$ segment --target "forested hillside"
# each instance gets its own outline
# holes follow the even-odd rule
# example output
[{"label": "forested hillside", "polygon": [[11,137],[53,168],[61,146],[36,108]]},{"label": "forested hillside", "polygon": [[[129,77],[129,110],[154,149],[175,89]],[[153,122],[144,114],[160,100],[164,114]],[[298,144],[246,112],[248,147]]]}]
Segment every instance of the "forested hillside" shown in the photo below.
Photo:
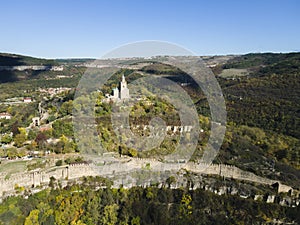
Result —
[{"label": "forested hillside", "polygon": [[[130,224],[134,225],[143,224],[180,224],[184,225],[201,224],[265,224],[274,222],[274,218],[284,223],[294,222],[300,223],[299,205],[297,208],[283,207],[276,204],[270,204],[259,201],[255,201],[248,199],[243,199],[236,196],[220,196],[198,189],[194,191],[190,191],[186,189],[175,189],[151,187],[144,188],[136,187],[129,189],[120,188],[116,189],[106,188],[95,191],[94,188],[102,184],[109,185],[109,182],[99,178],[92,178],[88,177],[83,179],[82,185],[71,185],[63,189],[49,189],[33,195],[26,199],[19,197],[13,197],[8,199],[5,203],[0,206],[0,224],[23,224],[27,225],[32,224],[56,224],[60,225],[71,224],[85,224],[89,225],[102,224]],[[52,185],[57,182],[53,181]]]},{"label": "forested hillside", "polygon": [[[160,224],[259,224],[272,223],[276,218],[285,223],[292,222],[299,223],[300,207],[289,207],[241,198],[237,195],[218,195],[201,189],[193,190],[184,187],[179,189],[159,188],[155,185],[146,188],[136,187],[129,189],[120,188],[116,189],[111,188],[111,181],[101,177],[93,178],[84,178],[77,184],[70,183],[66,188],[62,188],[60,181],[52,179],[47,189],[36,194],[32,194],[17,186],[15,191],[29,198],[25,199],[21,196],[9,197],[0,205],[0,224]],[[300,53],[277,54],[265,53],[261,54],[250,54],[219,59],[217,55],[203,59],[211,68],[221,87],[225,98],[227,113],[227,128],[224,140],[219,152],[213,163],[219,163],[233,165],[243,170],[287,184],[299,192],[300,182],[300,78]],[[10,114],[10,119],[0,119],[1,146],[0,151],[1,160],[7,160],[1,166],[4,173],[4,164],[10,160],[19,160],[34,150],[42,158],[33,159],[34,163],[22,162],[27,171],[44,167],[51,163],[44,152],[49,151],[56,160],[53,166],[67,166],[73,163],[86,162],[79,155],[80,151],[74,138],[72,119],[72,110],[81,108],[84,102],[93,100],[88,94],[74,101],[74,95],[79,81],[86,70],[85,63],[91,59],[65,60],[47,60],[8,54],[0,54],[0,66],[44,65],[64,67],[62,71],[46,71],[27,69],[23,71],[13,70],[0,70],[0,113]],[[169,154],[178,145],[179,135],[169,135],[160,146],[147,152],[143,152],[128,147],[118,139],[111,124],[112,102],[102,100],[117,86],[123,74],[129,84],[138,78],[151,75],[162,76],[179,84],[191,97],[199,115],[199,123],[202,129],[197,148],[191,160],[195,162],[201,158],[202,152],[210,133],[210,110],[206,97],[190,76],[177,68],[160,63],[152,63],[138,69],[121,67],[102,88],[93,94],[97,96],[94,110],[99,138],[107,149],[120,157],[147,157],[159,159],[164,155]],[[164,119],[168,125],[180,125],[180,118],[172,105],[161,98],[148,97],[134,105],[130,113],[130,123],[132,127],[139,125],[147,125],[153,117],[158,116]],[[41,120],[41,127],[31,127],[33,117],[39,116],[39,103],[47,116]],[[148,135],[149,131],[138,132],[132,128],[133,132],[142,137]],[[32,98],[32,102],[24,103],[23,98]],[[289,198],[292,193],[285,193],[285,197]],[[52,94],[54,89],[63,91]],[[70,158],[64,154],[74,154]]]}]

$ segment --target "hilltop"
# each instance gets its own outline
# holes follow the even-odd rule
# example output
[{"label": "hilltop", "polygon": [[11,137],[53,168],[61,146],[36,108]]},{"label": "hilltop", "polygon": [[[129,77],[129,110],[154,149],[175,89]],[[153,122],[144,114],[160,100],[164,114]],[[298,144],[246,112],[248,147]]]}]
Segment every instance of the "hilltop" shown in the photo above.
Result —
[{"label": "hilltop", "polygon": [[[275,54],[270,53],[231,56],[220,56],[202,57],[205,63],[211,68],[220,84],[225,98],[228,116],[226,137],[215,163],[220,162],[237,166],[241,168],[269,178],[282,180],[292,185],[298,184],[300,179],[298,171],[299,167],[299,118],[300,86],[299,79],[300,53]],[[92,59],[64,59],[54,60],[38,59],[25,56],[6,54],[1,54],[0,65],[11,66],[59,66],[62,70],[45,70],[1,71],[7,75],[12,75],[10,81],[0,84],[2,92],[0,98],[4,102],[8,99],[19,97],[33,97],[37,102],[44,101],[39,89],[47,91],[51,88],[76,88],[79,80],[86,70],[86,66],[93,66]],[[192,98],[201,117],[201,124],[204,128],[203,140],[209,132],[210,111],[206,98],[193,81],[189,75],[178,69],[161,63],[155,63],[149,59],[140,59],[142,67],[132,63],[122,64],[122,68],[113,76],[103,88],[104,93],[109,93],[124,73],[129,83],[140,77],[142,73],[155,74],[162,76],[180,84],[184,83],[189,85],[183,87]],[[175,126],[178,122],[178,115],[174,114],[173,109],[165,103],[161,104],[155,103],[154,107],[137,105],[135,109],[144,110],[132,117],[131,124],[146,124],[156,112]],[[43,104],[53,121],[67,115],[71,116],[72,96],[74,92],[70,90],[68,95],[50,99]],[[37,115],[37,110],[32,106],[23,110],[28,113],[21,116],[18,108],[9,109],[20,117],[14,117],[11,121],[18,122],[19,126],[28,126],[31,122],[31,118]],[[96,107],[96,114],[103,123],[110,122],[109,105],[101,104]],[[117,151],[114,139],[114,133],[107,129],[105,132],[111,138],[106,140],[112,151]],[[73,127],[69,120],[62,120],[60,126]],[[72,131],[55,131],[55,133],[63,134],[72,137]],[[170,139],[165,142],[166,146],[176,143]],[[171,116],[167,117],[163,108],[167,109]],[[10,130],[13,122],[2,131]],[[201,155],[200,148],[194,159]],[[5,111],[7,107],[1,106],[1,112]],[[64,108],[68,108],[67,112],[59,112]],[[111,60],[104,60],[106,64]]]},{"label": "hilltop", "polygon": [[[85,182],[90,180],[88,189],[90,194],[97,190],[101,192],[123,192],[125,187],[149,185],[152,187],[128,189],[145,191],[145,199],[151,201],[154,192],[159,190],[174,195],[180,190],[191,194],[200,190],[209,199],[220,201],[231,199],[231,208],[240,202],[244,202],[246,211],[252,210],[249,204],[264,207],[262,215],[247,213],[261,221],[269,220],[264,217],[278,218],[265,209],[271,206],[279,212],[286,207],[287,215],[283,214],[279,218],[288,218],[288,221],[293,221],[299,207],[300,163],[299,116],[300,92],[300,53],[275,54],[271,53],[202,57],[207,67],[212,70],[221,87],[226,104],[227,114],[226,134],[218,155],[206,172],[195,170],[198,166],[210,133],[211,119],[209,106],[206,97],[189,74],[172,66],[155,62],[155,58],[126,60],[114,59],[113,63],[119,63],[119,68],[102,88],[91,94],[85,94],[78,99],[74,99],[74,94],[78,87],[78,83],[88,68],[98,68],[92,59],[67,59],[49,60],[9,54],[1,54],[0,61],[0,112],[3,117],[0,121],[1,144],[0,155],[2,162],[0,169],[2,177],[1,187],[9,191],[2,196],[17,195],[25,196],[28,200],[18,197],[5,199],[0,216],[0,220],[8,221],[12,218],[24,218],[35,212],[41,193],[46,199],[47,193],[59,193],[62,189],[74,196],[86,188]],[[161,160],[162,156],[172,152],[179,142],[180,119],[173,105],[160,97],[149,97],[139,102],[135,103],[130,113],[130,127],[132,132],[143,137],[149,135],[149,120],[155,116],[162,118],[170,129],[160,146],[145,152],[127,146],[119,141],[111,124],[112,102],[103,100],[117,85],[124,74],[129,85],[136,79],[147,76],[160,76],[177,83],[191,98],[197,110],[201,129],[200,138],[195,152],[189,164],[173,176],[170,169],[166,171],[165,177],[155,174],[162,179],[153,184],[154,179],[146,180],[147,176],[165,162]],[[94,111],[98,137],[109,152],[107,161],[97,161],[96,157],[83,158],[74,137],[73,124],[73,109],[85,111],[84,103],[91,101],[96,95]],[[94,174],[95,169],[100,170],[109,168],[107,175],[112,180],[96,177],[81,177]],[[36,198],[36,202],[23,215],[17,206]],[[10,201],[14,201],[19,211],[9,215]],[[87,136],[85,149],[94,150],[95,146],[90,146],[91,140]],[[181,160],[177,162],[167,162],[169,167],[181,165]],[[179,205],[184,205],[188,195],[183,195]],[[100,61],[104,66],[113,62],[109,59]],[[165,203],[173,208],[174,200],[170,199]],[[117,179],[118,169],[126,174]],[[140,172],[126,173],[133,168]],[[283,186],[286,193],[277,193]],[[233,211],[223,208],[220,213]],[[31,193],[47,188],[36,194]],[[46,207],[56,207],[49,203]],[[174,190],[165,189],[167,185]],[[113,207],[120,207],[117,202]],[[241,212],[238,208],[233,212]]]}]

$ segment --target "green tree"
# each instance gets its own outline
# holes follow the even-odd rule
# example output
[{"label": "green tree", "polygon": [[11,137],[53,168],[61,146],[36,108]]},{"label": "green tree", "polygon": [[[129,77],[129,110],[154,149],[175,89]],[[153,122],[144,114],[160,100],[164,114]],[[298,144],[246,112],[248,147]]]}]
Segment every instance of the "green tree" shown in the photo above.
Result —
[{"label": "green tree", "polygon": [[18,157],[23,157],[27,155],[27,151],[23,148],[19,150],[18,151]]},{"label": "green tree", "polygon": [[91,225],[97,224],[99,223],[100,215],[100,203],[99,205],[100,200],[98,196],[98,195],[95,194],[95,192],[88,192],[87,194],[87,198],[86,203],[87,201],[86,210],[82,218],[82,219],[86,224]]},{"label": "green tree", "polygon": [[1,143],[6,144],[10,143],[13,139],[12,138],[9,134],[6,134],[2,136],[1,139]]},{"label": "green tree", "polygon": [[70,140],[64,135],[63,135],[60,137],[60,141],[59,141],[57,146],[60,150],[60,152],[58,151],[60,153],[68,153],[75,152],[76,148],[76,144],[72,141],[68,141]]},{"label": "green tree", "polygon": [[7,151],[5,149],[1,148],[0,149],[0,157],[4,157],[7,156]]},{"label": "green tree", "polygon": [[176,182],[176,178],[173,176],[171,176],[167,178],[166,183],[167,183],[169,188],[172,186],[170,185]]},{"label": "green tree", "polygon": [[10,148],[6,150],[7,154],[7,157],[11,159],[16,158],[18,156],[18,152],[16,148],[12,147],[13,148]]},{"label": "green tree", "polygon": [[30,129],[28,133],[27,139],[30,140],[34,140],[36,138],[37,134],[37,132],[35,130],[31,129]]},{"label": "green tree", "polygon": [[192,208],[191,204],[192,200],[191,196],[188,194],[184,194],[182,197],[180,206],[179,211],[179,217],[180,217],[182,221],[186,221],[188,225],[188,222],[191,216],[192,212]]},{"label": "green tree", "polygon": [[28,217],[26,217],[24,225],[39,225],[39,215],[40,211],[37,209],[35,209],[31,211]]},{"label": "green tree", "polygon": [[117,204],[111,204],[113,205],[108,205],[104,207],[103,217],[101,219],[101,223],[105,225],[115,225],[117,223],[118,219],[118,214],[117,209],[118,211],[119,207]]},{"label": "green tree", "polygon": [[140,225],[140,217],[138,216],[133,218],[132,217],[131,224],[132,225]]},{"label": "green tree", "polygon": [[77,194],[75,194],[71,196],[60,196],[55,200],[58,202],[59,206],[57,210],[55,210],[55,219],[57,224],[60,225],[71,224],[75,224],[80,221],[79,220],[80,217],[83,213],[84,212],[82,207],[84,203],[84,198]]},{"label": "green tree", "polygon": [[73,105],[73,101],[71,100],[68,101],[63,103],[59,111],[59,112],[61,115],[63,117],[67,115],[70,115],[72,113]]},{"label": "green tree", "polygon": [[73,136],[73,128],[72,123],[67,121],[68,120],[57,120],[52,124],[53,130],[53,136],[57,138],[58,138],[62,135],[68,136],[69,137]]},{"label": "green tree", "polygon": [[138,155],[138,151],[135,149],[129,149],[128,152],[129,156],[134,157],[136,157]]},{"label": "green tree", "polygon": [[58,166],[62,166],[63,162],[62,160],[57,160],[59,161],[56,161],[55,165]]},{"label": "green tree", "polygon": [[16,147],[22,147],[27,138],[26,132],[25,128],[18,128],[19,132],[14,138],[14,142]]}]

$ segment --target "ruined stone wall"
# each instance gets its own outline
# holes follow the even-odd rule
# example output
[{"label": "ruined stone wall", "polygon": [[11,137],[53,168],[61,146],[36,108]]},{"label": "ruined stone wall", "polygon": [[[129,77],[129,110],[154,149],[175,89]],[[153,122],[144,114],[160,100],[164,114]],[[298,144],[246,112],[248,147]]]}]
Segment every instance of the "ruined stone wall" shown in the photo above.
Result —
[{"label": "ruined stone wall", "polygon": [[80,165],[75,165],[58,167],[52,168],[45,170],[39,170],[20,173],[10,175],[8,178],[3,175],[0,178],[0,195],[4,192],[9,192],[14,190],[16,185],[26,187],[34,187],[38,186],[42,184],[48,184],[51,176],[58,180],[61,179],[73,179],[85,176],[95,175],[89,166],[85,164],[78,164]]},{"label": "ruined stone wall", "polygon": [[[51,176],[58,180],[65,179],[74,179],[86,176],[102,176],[111,178],[120,174],[125,175],[135,171],[141,171],[141,169],[148,169],[154,172],[158,172],[162,171],[169,172],[179,171],[181,169],[185,169],[192,172],[197,173],[218,175],[230,178],[258,183],[271,185],[275,183],[279,183],[278,192],[287,192],[293,188],[282,184],[278,181],[260,177],[250,172],[244,171],[234,166],[221,164],[211,164],[211,165],[203,163],[163,163],[154,159],[129,159],[124,161],[106,162],[103,166],[99,166],[84,164],[77,164],[51,168],[44,170],[39,170],[13,174],[8,177],[1,173],[0,180],[0,197],[4,191],[5,192],[14,190],[16,185],[20,186],[29,187],[48,184]],[[133,186],[138,182],[128,175],[127,179],[131,181]]]}]

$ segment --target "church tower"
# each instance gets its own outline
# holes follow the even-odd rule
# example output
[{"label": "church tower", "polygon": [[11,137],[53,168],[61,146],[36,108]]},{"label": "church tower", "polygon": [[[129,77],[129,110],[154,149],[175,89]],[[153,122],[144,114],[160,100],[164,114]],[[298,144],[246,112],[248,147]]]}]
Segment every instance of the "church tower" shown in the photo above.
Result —
[{"label": "church tower", "polygon": [[122,99],[126,99],[130,98],[129,93],[129,89],[127,87],[127,83],[125,79],[125,77],[126,76],[122,75],[122,82],[121,80],[120,85],[119,98]]}]

